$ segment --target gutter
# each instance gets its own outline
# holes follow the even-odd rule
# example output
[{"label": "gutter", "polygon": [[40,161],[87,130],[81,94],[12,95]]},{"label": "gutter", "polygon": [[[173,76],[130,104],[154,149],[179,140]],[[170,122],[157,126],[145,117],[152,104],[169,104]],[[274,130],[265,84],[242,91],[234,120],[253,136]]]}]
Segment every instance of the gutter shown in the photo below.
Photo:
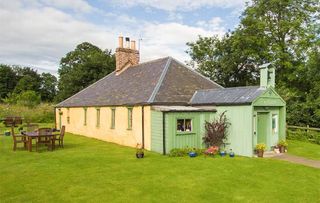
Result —
[{"label": "gutter", "polygon": [[142,111],[141,109],[142,113],[142,148],[144,149],[145,142],[144,131],[144,106],[142,106]]}]

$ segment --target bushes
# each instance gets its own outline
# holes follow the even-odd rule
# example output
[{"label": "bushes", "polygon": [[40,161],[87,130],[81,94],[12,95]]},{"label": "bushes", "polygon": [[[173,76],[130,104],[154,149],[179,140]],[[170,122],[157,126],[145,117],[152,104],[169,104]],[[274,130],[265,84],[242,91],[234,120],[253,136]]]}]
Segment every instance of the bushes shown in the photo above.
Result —
[{"label": "bushes", "polygon": [[7,116],[20,116],[24,118],[24,122],[41,123],[50,123],[54,122],[54,110],[53,105],[49,104],[42,104],[38,105],[31,109],[31,108],[25,106],[17,105],[4,104],[0,104],[0,118],[3,118]]},{"label": "bushes", "polygon": [[184,148],[178,149],[180,148],[175,148],[171,150],[170,151],[169,156],[172,157],[179,157],[188,156],[188,153],[191,152],[195,152],[199,155],[204,154],[204,153],[206,149],[191,148],[187,147],[188,148]]},{"label": "bushes", "polygon": [[319,132],[311,131],[307,132],[304,130],[287,130],[287,139],[295,140],[306,141],[317,144],[320,144],[320,134]]}]

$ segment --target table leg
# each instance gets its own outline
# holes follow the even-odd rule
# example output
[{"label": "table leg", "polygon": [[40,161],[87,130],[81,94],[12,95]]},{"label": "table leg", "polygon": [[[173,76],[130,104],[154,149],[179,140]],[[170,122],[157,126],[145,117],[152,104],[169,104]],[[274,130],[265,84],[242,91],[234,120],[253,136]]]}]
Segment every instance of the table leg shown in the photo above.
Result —
[{"label": "table leg", "polygon": [[28,140],[28,146],[29,152],[32,152],[32,139],[29,135]]}]

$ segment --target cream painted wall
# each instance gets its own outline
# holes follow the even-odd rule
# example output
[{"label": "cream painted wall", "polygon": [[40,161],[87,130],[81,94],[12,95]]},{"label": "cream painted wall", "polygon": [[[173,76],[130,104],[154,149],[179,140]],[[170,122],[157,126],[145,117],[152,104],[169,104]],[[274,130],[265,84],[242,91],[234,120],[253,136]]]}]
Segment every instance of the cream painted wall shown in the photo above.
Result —
[{"label": "cream painted wall", "polygon": [[[77,134],[123,145],[128,146],[135,147],[137,143],[142,144],[142,106],[137,106],[133,107],[132,120],[132,129],[128,131],[128,107],[121,107],[115,107],[115,129],[111,129],[111,107],[100,107],[100,126],[98,127],[96,126],[97,116],[97,112],[96,107],[87,107],[87,123],[88,124],[84,125],[84,108],[82,107],[69,108],[69,110],[66,108],[56,108],[56,124],[59,129],[59,109],[62,113],[61,120],[62,125],[66,125],[66,132]],[[151,148],[151,110],[150,106],[144,106],[144,123],[145,149],[150,150]],[[70,118],[70,123],[67,122],[68,115]]]}]

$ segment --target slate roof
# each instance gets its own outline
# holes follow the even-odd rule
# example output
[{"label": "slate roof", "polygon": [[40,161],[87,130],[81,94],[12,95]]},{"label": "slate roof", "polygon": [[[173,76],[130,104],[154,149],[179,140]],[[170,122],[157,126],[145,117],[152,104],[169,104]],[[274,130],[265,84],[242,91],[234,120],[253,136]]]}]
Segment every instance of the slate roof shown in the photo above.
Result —
[{"label": "slate roof", "polygon": [[263,93],[267,90],[266,89],[258,86],[247,86],[245,87],[236,87],[220,89],[200,90],[196,91],[191,100],[190,99],[190,104],[195,105],[229,105],[246,104],[250,104],[258,97]]},{"label": "slate roof", "polygon": [[113,72],[74,95],[58,104],[56,107],[72,107],[95,106],[114,106],[125,105],[148,104],[166,104],[187,105],[196,90],[203,89],[209,89],[222,88],[221,86],[205,77],[174,59],[169,57],[159,59],[143,63],[130,67],[118,75]]}]

